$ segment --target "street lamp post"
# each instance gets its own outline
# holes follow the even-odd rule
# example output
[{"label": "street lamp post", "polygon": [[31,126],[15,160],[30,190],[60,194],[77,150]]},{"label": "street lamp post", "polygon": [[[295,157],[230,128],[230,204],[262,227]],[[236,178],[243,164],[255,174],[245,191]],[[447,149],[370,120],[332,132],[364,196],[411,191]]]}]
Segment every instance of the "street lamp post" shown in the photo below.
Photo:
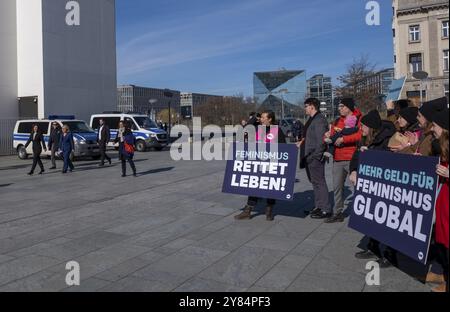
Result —
[{"label": "street lamp post", "polygon": [[154,120],[156,119],[154,108],[154,104],[159,100],[155,99],[150,99],[149,102],[151,106],[151,110],[150,117],[153,121]]},{"label": "street lamp post", "polygon": [[423,82],[426,81],[429,75],[427,72],[423,71],[418,71],[414,73],[413,74],[413,78],[420,80],[420,98],[421,106],[423,103]]},{"label": "street lamp post", "polygon": [[169,98],[168,106],[169,112],[168,111],[169,119],[169,123],[168,130],[170,135],[171,129],[171,101],[173,97],[173,93],[168,89],[165,89],[164,94],[165,97]]},{"label": "street lamp post", "polygon": [[281,95],[282,103],[282,110],[281,115],[282,113],[282,119],[286,118],[285,117],[284,99],[284,93],[285,95],[288,91],[288,89],[282,89],[277,92]]}]

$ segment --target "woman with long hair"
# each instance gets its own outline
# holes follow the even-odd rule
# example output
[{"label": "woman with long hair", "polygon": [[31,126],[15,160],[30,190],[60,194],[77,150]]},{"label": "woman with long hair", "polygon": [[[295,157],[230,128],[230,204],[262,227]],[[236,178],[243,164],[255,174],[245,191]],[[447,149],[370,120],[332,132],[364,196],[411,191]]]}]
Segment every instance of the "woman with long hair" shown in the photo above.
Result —
[{"label": "woman with long hair", "polygon": [[40,157],[42,150],[47,151],[46,146],[44,139],[44,137],[38,126],[39,125],[33,125],[32,131],[26,144],[25,145],[25,150],[32,142],[33,156],[33,162],[31,170],[28,174],[30,176],[34,174],[34,170],[38,164],[41,170],[39,173],[40,175],[44,173],[45,172],[43,164]]},{"label": "woman with long hair", "polygon": [[[396,130],[395,125],[391,122],[386,120],[382,120],[378,111],[374,110],[362,117],[361,122],[364,141],[361,147],[355,153],[350,164],[350,181],[356,186],[357,172],[359,164],[359,157],[360,153],[369,150],[391,151],[388,146],[390,138],[395,134]],[[377,261],[382,268],[389,267],[392,262],[396,263],[396,253],[392,248],[386,247],[383,254],[380,249],[380,244],[377,240],[370,238],[367,249],[355,254],[355,257],[359,259],[378,259]]]},{"label": "woman with long hair", "polygon": [[133,176],[135,177],[137,176],[135,164],[133,160],[135,151],[135,138],[129,124],[123,121],[119,122],[119,127],[118,134],[116,140],[119,144],[119,159],[121,160],[122,170],[122,177],[126,177],[126,162],[128,162],[133,172]]},{"label": "woman with long hair", "polygon": [[435,239],[438,249],[438,259],[443,268],[444,277],[444,281],[431,290],[434,292],[448,292],[449,290],[448,272],[449,260],[449,110],[446,109],[442,111],[435,112],[432,119],[433,123],[432,130],[435,137],[438,143],[439,148],[440,164],[437,165],[436,172],[439,177],[438,190],[438,196],[436,201],[435,216],[436,214],[435,233]]}]

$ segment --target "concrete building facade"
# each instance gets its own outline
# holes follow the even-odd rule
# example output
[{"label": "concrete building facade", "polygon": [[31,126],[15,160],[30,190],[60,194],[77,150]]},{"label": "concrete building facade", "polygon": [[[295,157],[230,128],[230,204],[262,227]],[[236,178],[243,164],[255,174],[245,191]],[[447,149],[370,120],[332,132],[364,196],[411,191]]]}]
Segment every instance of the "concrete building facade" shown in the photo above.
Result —
[{"label": "concrete building facade", "polygon": [[[132,85],[117,86],[118,98],[117,110],[123,112],[133,112],[146,114],[152,117],[152,119],[156,119],[157,114],[162,111],[169,108],[169,104],[170,102],[171,113],[174,114],[175,119],[180,113],[180,91],[166,89],[162,89],[143,87]],[[172,94],[172,99],[164,95],[167,90]]]},{"label": "concrete building facade", "polygon": [[319,99],[321,103],[321,112],[328,118],[333,118],[333,96],[332,81],[331,77],[327,77],[322,74],[317,74],[307,80],[307,97],[311,97]]},{"label": "concrete building facade", "polygon": [[180,103],[181,109],[181,115],[183,119],[190,119],[194,117],[195,113],[195,107],[206,103],[211,100],[218,99],[220,100],[224,98],[222,96],[203,94],[197,93],[181,92],[181,99]]},{"label": "concrete building facade", "polygon": [[[31,117],[44,118],[50,115],[74,115],[78,118],[88,120],[91,114],[116,108],[116,54],[115,21],[115,0],[81,0],[75,1],[33,0],[2,0],[0,4],[0,85],[0,117],[5,118],[22,118]],[[66,20],[73,13],[80,17],[80,25],[69,25]],[[75,2],[77,7],[69,6]]]},{"label": "concrete building facade", "polygon": [[431,100],[445,95],[448,97],[449,81],[448,83],[449,60],[448,56],[449,50],[449,5],[448,1],[442,0],[393,0],[393,26],[394,48],[395,76],[396,79],[403,77],[407,78],[402,97],[408,97],[416,102],[420,102],[420,96],[421,84],[420,80],[414,79],[413,74],[418,71],[426,71],[429,75],[428,81],[422,81],[423,100]]}]

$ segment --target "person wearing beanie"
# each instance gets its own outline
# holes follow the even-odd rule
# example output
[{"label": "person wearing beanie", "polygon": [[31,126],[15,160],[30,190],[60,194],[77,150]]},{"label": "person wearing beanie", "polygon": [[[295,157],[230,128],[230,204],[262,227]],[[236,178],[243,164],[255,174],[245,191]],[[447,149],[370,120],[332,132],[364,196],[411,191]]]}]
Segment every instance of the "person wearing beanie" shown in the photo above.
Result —
[{"label": "person wearing beanie", "polygon": [[397,123],[399,130],[392,138],[389,144],[390,147],[393,152],[400,152],[406,148],[411,146],[418,141],[422,134],[422,130],[419,123],[418,119],[418,115],[419,111],[417,107],[408,107],[400,110],[398,119]]},{"label": "person wearing beanie", "polygon": [[355,111],[356,104],[353,98],[345,98],[341,99],[340,103],[348,108],[353,112]]},{"label": "person wearing beanie", "polygon": [[[362,116],[361,112],[357,108],[353,98],[344,98],[340,100],[339,108],[338,106],[340,116],[331,126],[331,130],[326,134],[324,140],[332,139],[336,134],[343,131],[346,133],[346,122],[350,122],[354,118],[356,118],[356,131],[349,132],[349,134],[341,136],[334,141],[334,150],[332,151],[333,161],[333,175],[334,199],[333,216],[325,220],[325,223],[343,222],[345,218],[344,215],[344,203],[349,201],[350,197],[346,198],[344,192],[346,179],[349,175],[348,169],[353,155],[356,151],[359,144],[362,138],[361,125],[360,121]],[[324,154],[324,158],[327,158],[328,154]]]},{"label": "person wearing beanie", "polygon": [[377,130],[381,128],[382,124],[382,120],[380,115],[378,111],[376,110],[372,110],[366,115],[362,117],[361,122],[363,124],[369,128],[372,129]]},{"label": "person wearing beanie", "polygon": [[436,218],[435,229],[435,240],[438,251],[438,259],[443,268],[444,282],[441,283],[436,287],[431,290],[434,292],[449,292],[449,273],[448,269],[449,263],[449,183],[449,110],[447,107],[446,109],[433,112],[432,119],[433,124],[432,129],[434,136],[439,143],[440,151],[440,163],[436,168],[436,172],[439,177],[439,189],[435,207],[435,214]]},{"label": "person wearing beanie", "polygon": [[401,110],[412,106],[412,104],[410,100],[406,99],[401,99],[397,101],[394,101],[391,100],[386,103],[387,115],[387,116],[386,120],[390,121],[396,125],[398,131],[399,130],[400,130],[397,124],[398,117]]},{"label": "person wearing beanie", "polygon": [[428,121],[431,121],[433,117],[434,112],[436,111],[440,111],[445,109],[448,108],[447,97],[443,97],[427,102],[425,102],[419,109],[419,113],[423,115]]},{"label": "person wearing beanie", "polygon": [[421,134],[419,138],[416,138],[416,136],[406,133],[411,144],[411,146],[409,146],[400,151],[400,153],[407,154],[412,154],[424,156],[433,156],[433,146],[434,136],[432,131],[432,123],[433,113],[441,111],[447,108],[447,100],[446,96],[441,98],[426,102],[419,108],[418,117],[417,117],[421,130]]},{"label": "person wearing beanie", "polygon": [[[359,164],[359,157],[361,153],[367,150],[371,150],[390,151],[387,144],[396,131],[395,125],[391,122],[386,120],[381,120],[381,116],[377,110],[373,110],[366,115],[361,119],[362,129],[362,133],[365,139],[364,144],[354,153],[349,170],[351,172],[350,179],[353,185],[356,185],[357,176],[357,172]],[[389,267],[391,264],[396,262],[396,253],[392,248],[386,247],[384,255],[380,251],[380,243],[370,237],[369,243],[366,250],[356,253],[355,257],[359,259],[378,259],[377,261],[381,268]]]}]

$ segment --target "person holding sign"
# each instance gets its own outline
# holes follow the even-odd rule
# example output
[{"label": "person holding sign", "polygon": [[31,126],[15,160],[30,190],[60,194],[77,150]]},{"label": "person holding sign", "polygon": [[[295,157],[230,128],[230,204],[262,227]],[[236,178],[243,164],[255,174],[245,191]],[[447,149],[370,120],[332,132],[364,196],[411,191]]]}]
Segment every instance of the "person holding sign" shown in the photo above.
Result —
[{"label": "person holding sign", "polygon": [[[261,114],[261,118],[260,120],[261,124],[258,128],[256,135],[256,141],[262,143],[277,143],[286,144],[286,138],[282,130],[276,124],[276,120],[274,111],[266,111]],[[235,216],[235,220],[247,220],[251,219],[251,213],[257,204],[259,198],[255,197],[248,197],[247,205],[243,208],[243,212]],[[267,199],[266,213],[266,217],[267,221],[274,221],[273,212],[273,208],[276,202],[274,199]],[[263,131],[265,126],[265,132]]]},{"label": "person holding sign", "polygon": [[[361,121],[362,127],[362,134],[365,140],[363,146],[355,152],[351,161],[349,171],[351,172],[350,179],[353,185],[356,185],[357,179],[357,172],[359,164],[359,157],[360,153],[369,150],[389,151],[388,144],[391,137],[395,134],[396,130],[395,125],[391,122],[386,120],[382,120],[378,111],[374,110],[362,117]],[[370,239],[366,250],[356,253],[355,257],[359,259],[370,259],[379,257],[378,261],[381,267],[387,267],[391,265],[388,259],[389,257],[391,261],[395,261],[395,251],[387,246],[385,251],[386,257],[381,255],[379,242],[371,238]]]},{"label": "person holding sign", "polygon": [[446,110],[434,112],[432,119],[433,123],[432,130],[439,143],[440,151],[441,163],[437,166],[436,171],[440,179],[438,189],[438,194],[435,213],[436,217],[435,232],[435,240],[438,246],[439,261],[443,268],[445,282],[432,289],[433,292],[448,292],[449,290],[448,272],[449,260],[449,109],[444,109]]}]

